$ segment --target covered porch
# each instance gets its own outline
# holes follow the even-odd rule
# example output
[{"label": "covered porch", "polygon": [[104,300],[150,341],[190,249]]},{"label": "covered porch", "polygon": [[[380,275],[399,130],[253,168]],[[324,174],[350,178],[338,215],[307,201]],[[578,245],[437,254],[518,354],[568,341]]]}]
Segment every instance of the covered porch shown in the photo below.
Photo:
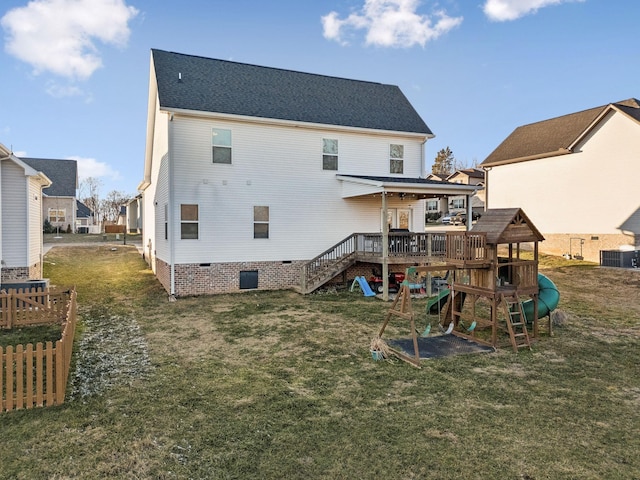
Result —
[{"label": "covered porch", "polygon": [[[381,215],[381,227],[379,232],[365,233],[355,233],[308,262],[303,269],[302,291],[306,293],[320,286],[321,278],[340,273],[357,262],[367,262],[380,264],[383,278],[383,299],[389,300],[389,264],[427,264],[443,262],[446,246],[446,232],[425,233],[423,223],[418,231],[411,231],[411,226],[400,224],[391,232],[389,217],[389,199],[401,200],[409,206],[425,199],[466,195],[467,218],[472,218],[471,207],[471,197],[479,187],[474,185],[457,184],[420,178],[386,177],[350,175],[337,175],[337,179],[342,183],[342,198],[368,198],[380,203]],[[467,230],[471,229],[471,222],[467,222]],[[327,272],[321,275],[322,270]]]}]

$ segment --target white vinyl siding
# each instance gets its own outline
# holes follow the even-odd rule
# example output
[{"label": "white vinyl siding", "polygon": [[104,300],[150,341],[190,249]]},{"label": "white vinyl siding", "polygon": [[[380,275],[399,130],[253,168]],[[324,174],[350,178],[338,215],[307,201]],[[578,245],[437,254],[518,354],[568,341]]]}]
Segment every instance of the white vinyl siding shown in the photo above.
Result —
[{"label": "white vinyl siding", "polygon": [[[172,142],[171,149],[174,215],[179,214],[178,208],[182,203],[199,205],[199,242],[197,250],[188,242],[176,242],[175,263],[300,260],[311,258],[354,232],[380,232],[380,203],[370,198],[342,199],[342,183],[336,179],[336,174],[344,173],[389,176],[389,144],[404,144],[404,176],[420,177],[423,137],[376,135],[205,119],[175,115],[171,127]],[[227,169],[211,162],[211,131],[213,127],[230,129],[233,133],[233,165]],[[318,152],[323,138],[337,138],[340,146],[339,172],[327,171],[320,175],[314,175],[318,170]],[[269,240],[255,249],[253,208],[247,208],[255,205],[270,205]],[[406,201],[396,207],[412,207],[414,229],[424,228],[424,201],[417,201],[410,205]]]},{"label": "white vinyl siding", "polygon": [[2,258],[5,267],[25,267],[29,265],[28,250],[29,239],[28,234],[28,210],[27,205],[28,187],[24,169],[10,161],[2,161],[1,187],[2,203]]},{"label": "white vinyl siding", "polygon": [[28,246],[29,265],[33,265],[41,262],[43,235],[42,198],[42,189],[39,181],[35,178],[30,178],[29,183],[28,206],[28,221],[29,225],[28,230],[28,235],[29,239]]}]

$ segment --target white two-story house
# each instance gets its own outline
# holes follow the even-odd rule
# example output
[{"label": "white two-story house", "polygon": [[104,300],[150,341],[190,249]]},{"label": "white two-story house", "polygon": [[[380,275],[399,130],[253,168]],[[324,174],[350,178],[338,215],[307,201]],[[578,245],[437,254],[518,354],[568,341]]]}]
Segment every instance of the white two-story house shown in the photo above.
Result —
[{"label": "white two-story house", "polygon": [[[400,258],[386,255],[390,249],[388,229],[424,233],[426,197],[473,193],[476,187],[426,180],[424,146],[434,135],[397,86],[352,80],[154,50],[151,57],[144,179],[141,183],[144,254],[163,286],[172,296],[232,292],[247,289],[297,288],[307,293],[337,275],[368,274],[375,264],[385,273],[392,264],[414,263],[426,243],[416,235],[404,238],[408,251]],[[353,252],[370,252],[369,264]]]}]

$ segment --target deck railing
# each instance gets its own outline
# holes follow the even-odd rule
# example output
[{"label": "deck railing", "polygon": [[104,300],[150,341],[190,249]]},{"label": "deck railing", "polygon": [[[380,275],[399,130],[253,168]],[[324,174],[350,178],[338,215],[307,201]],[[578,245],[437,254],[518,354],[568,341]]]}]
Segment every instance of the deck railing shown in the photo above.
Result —
[{"label": "deck railing", "polygon": [[[319,283],[328,280],[338,273],[357,261],[381,261],[383,254],[382,233],[354,233],[312,259],[303,266],[302,273],[301,287],[303,292],[307,292],[317,287]],[[442,232],[421,233],[413,232],[396,232],[388,234],[388,257],[394,259],[411,258],[412,262],[418,257],[431,260],[444,258],[446,247],[446,234]]]},{"label": "deck railing", "polygon": [[472,233],[468,232],[447,232],[446,239],[446,261],[451,262],[455,264],[466,265],[482,264],[488,261],[487,254],[486,234],[482,233]]}]

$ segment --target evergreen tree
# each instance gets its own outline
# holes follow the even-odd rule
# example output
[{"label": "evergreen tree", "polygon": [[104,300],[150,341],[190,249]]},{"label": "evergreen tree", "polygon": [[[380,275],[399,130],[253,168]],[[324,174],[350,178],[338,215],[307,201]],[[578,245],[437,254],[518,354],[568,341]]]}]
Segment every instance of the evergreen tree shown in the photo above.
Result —
[{"label": "evergreen tree", "polygon": [[447,176],[454,172],[452,170],[455,159],[453,153],[448,146],[445,148],[440,150],[437,154],[432,167],[432,174]]}]

